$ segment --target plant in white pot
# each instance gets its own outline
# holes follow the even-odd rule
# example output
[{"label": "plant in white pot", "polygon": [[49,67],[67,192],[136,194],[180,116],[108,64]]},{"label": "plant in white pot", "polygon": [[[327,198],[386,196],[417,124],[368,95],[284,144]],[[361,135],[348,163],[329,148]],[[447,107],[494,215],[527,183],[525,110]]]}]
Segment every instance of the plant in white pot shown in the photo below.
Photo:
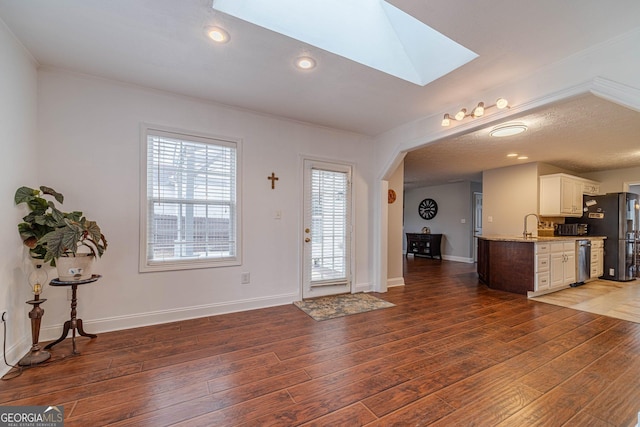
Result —
[{"label": "plant in white pot", "polygon": [[24,242],[30,249],[30,254],[34,257],[57,268],[60,281],[84,280],[91,277],[91,267],[94,259],[103,255],[107,248],[107,241],[96,222],[88,220],[79,210],[67,214],[57,209],[52,201],[46,201],[41,195],[52,195],[60,204],[64,200],[63,195],[48,187],[40,187],[40,191],[26,187],[22,187],[17,190],[15,198],[16,204],[25,203],[31,210],[30,214],[23,218],[24,222],[18,225],[19,231]]}]

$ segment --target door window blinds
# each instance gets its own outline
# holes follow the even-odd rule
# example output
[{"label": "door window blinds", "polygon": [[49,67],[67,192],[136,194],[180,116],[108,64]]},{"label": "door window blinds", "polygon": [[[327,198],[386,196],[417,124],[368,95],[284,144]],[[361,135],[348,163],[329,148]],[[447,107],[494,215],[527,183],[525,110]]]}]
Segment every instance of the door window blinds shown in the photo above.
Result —
[{"label": "door window blinds", "polygon": [[311,262],[311,286],[322,286],[339,284],[348,282],[348,262],[349,234],[348,230],[349,186],[347,173],[313,168],[311,172],[311,243],[312,247]]}]

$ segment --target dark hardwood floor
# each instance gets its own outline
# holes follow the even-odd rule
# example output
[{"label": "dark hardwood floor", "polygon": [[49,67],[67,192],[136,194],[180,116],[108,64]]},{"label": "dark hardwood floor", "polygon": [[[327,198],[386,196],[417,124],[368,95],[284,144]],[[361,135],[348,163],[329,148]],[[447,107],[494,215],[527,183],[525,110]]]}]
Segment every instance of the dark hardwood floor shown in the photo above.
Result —
[{"label": "dark hardwood floor", "polygon": [[640,405],[640,324],[528,300],[523,296],[490,290],[478,283],[474,265],[410,257],[406,262],[406,287],[393,288],[379,296],[397,305],[391,308],[320,322],[316,322],[292,305],[101,334],[96,339],[78,338],[80,356],[60,358],[71,351],[69,339],[53,348],[54,363],[25,370],[21,376],[0,383],[0,405],[64,405],[65,426],[222,426],[226,425],[391,426],[636,426]]}]

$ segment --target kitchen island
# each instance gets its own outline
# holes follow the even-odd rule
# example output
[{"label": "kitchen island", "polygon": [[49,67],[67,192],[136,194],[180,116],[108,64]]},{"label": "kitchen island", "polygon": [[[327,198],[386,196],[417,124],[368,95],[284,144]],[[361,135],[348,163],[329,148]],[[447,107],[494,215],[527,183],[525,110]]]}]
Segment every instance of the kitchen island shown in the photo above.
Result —
[{"label": "kitchen island", "polygon": [[494,235],[494,236],[478,236],[478,259],[477,270],[479,279],[491,288],[531,296],[536,296],[566,288],[575,283],[578,258],[576,244],[580,240],[591,240],[592,252],[588,261],[592,279],[602,275],[604,236],[575,236],[537,237],[529,238]]}]

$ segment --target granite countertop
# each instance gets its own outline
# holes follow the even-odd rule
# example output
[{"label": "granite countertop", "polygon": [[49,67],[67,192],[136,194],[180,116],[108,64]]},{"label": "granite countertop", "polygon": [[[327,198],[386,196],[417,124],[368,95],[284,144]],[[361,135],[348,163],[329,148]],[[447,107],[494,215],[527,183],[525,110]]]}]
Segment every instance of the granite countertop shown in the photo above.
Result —
[{"label": "granite countertop", "polygon": [[580,236],[564,236],[542,237],[531,237],[526,239],[521,236],[493,235],[486,235],[482,236],[476,236],[480,239],[495,241],[522,242],[529,242],[533,243],[538,242],[570,241],[583,240],[600,240],[607,238],[604,236],[588,236],[584,235]]}]

